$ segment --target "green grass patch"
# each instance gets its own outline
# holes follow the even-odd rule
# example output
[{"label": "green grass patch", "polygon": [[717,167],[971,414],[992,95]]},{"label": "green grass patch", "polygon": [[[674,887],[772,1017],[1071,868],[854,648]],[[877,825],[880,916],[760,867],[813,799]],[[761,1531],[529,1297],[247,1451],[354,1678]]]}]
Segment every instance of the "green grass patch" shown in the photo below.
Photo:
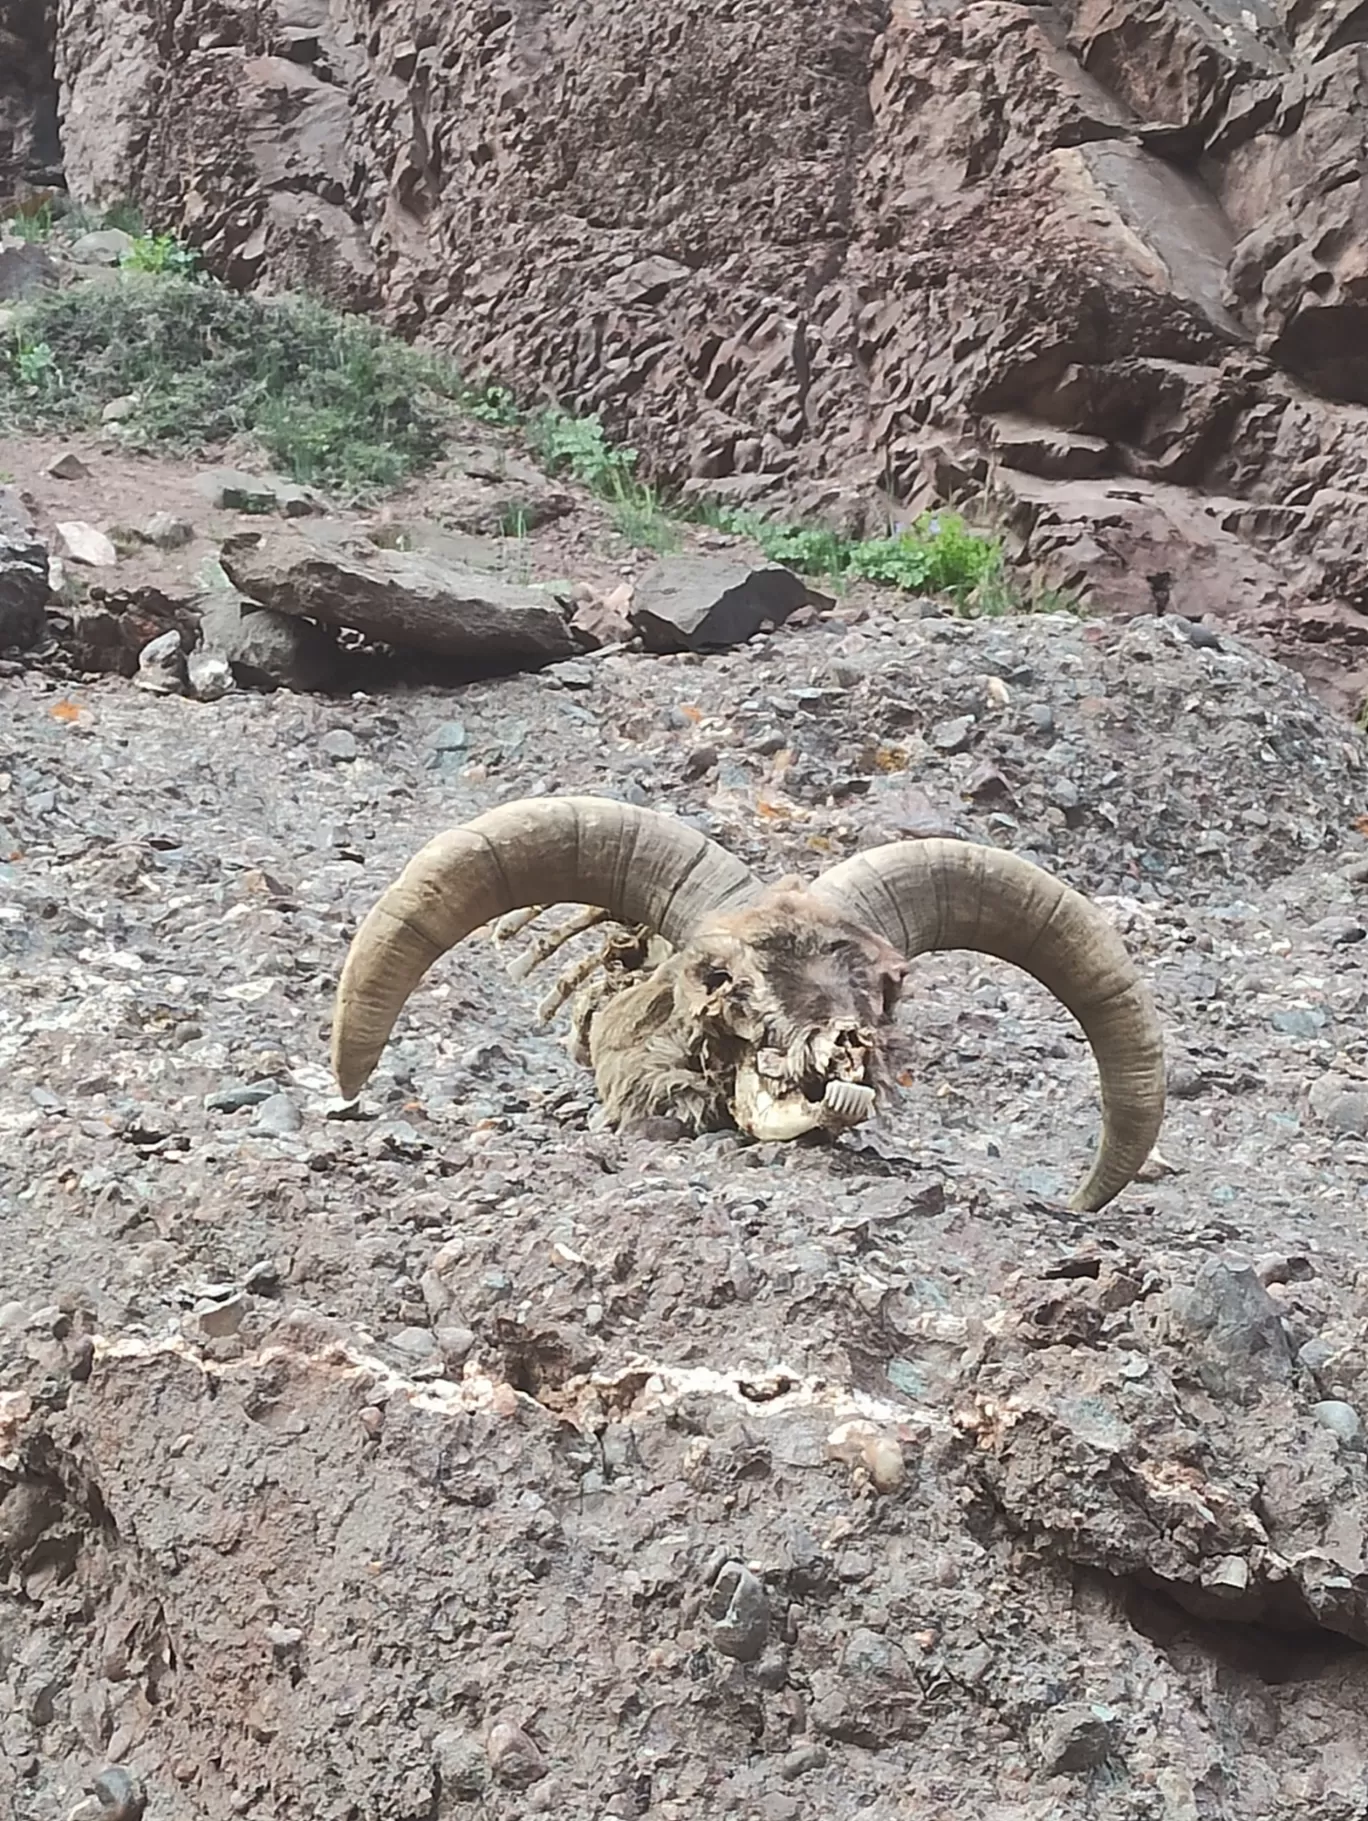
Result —
[{"label": "green grass patch", "polygon": [[161,276],[171,275],[185,277],[192,276],[199,268],[199,257],[195,250],[184,245],[174,235],[138,233],[134,236],[132,245],[120,256],[119,264],[125,270]]},{"label": "green grass patch", "polygon": [[719,530],[751,538],[771,561],[782,563],[814,579],[837,583],[863,580],[917,594],[950,598],[961,613],[988,616],[1041,609],[1045,596],[1023,590],[1007,567],[1000,537],[972,527],[960,515],[946,509],[923,514],[914,525],[878,538],[848,539],[827,528],[794,526],[716,507],[705,507],[696,515]]},{"label": "green grass patch", "polygon": [[239,295],[214,281],[191,278],[177,243],[162,235],[138,240],[119,284],[82,284],[43,296],[22,308],[13,331],[0,344],[0,420],[15,428],[80,428],[99,423],[102,408],[115,397],[135,397],[137,408],[122,428],[143,447],[190,453],[246,433],[292,478],[354,495],[390,488],[439,459],[469,394],[452,363],[407,347],[365,319],[344,316],[308,300],[265,302]]}]

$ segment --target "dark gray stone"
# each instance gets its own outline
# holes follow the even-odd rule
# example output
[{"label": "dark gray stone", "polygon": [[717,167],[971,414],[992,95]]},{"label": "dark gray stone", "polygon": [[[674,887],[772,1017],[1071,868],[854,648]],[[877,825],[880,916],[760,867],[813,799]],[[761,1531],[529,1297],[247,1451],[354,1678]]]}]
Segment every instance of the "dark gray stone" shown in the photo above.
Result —
[{"label": "dark gray stone", "polygon": [[648,650],[660,652],[702,651],[744,644],[767,623],[778,627],[803,606],[833,606],[832,598],[815,593],[793,572],[777,565],[757,568],[725,558],[689,554],[665,557],[651,567],[637,585],[630,620]]},{"label": "dark gray stone", "polygon": [[341,657],[331,637],[311,622],[260,608],[231,589],[214,589],[198,599],[203,646],[221,653],[229,662],[236,682],[249,687],[268,688],[285,687],[303,692],[327,690],[337,678]]},{"label": "dark gray stone", "polygon": [[26,649],[41,643],[47,627],[46,609],[50,594],[48,575],[48,552],[43,544],[26,532],[8,533],[0,526],[0,648]]}]

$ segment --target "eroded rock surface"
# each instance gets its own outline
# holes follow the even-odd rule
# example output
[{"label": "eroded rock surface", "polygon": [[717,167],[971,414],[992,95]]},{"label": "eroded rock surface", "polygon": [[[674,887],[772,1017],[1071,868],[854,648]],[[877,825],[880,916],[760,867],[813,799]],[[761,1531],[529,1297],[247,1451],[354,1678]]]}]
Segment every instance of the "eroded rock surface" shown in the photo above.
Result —
[{"label": "eroded rock surface", "polygon": [[904,506],[989,486],[1008,512],[1025,558],[1112,610],[1214,614],[1273,630],[1323,686],[1353,695],[1368,592],[1368,376],[1361,162],[1365,104],[1355,9],[1169,0],[859,4],[830,0],[795,11],[703,0],[451,12],[422,23],[413,8],[281,3],[231,12],[195,0],[164,44],[151,7],[100,4],[63,15],[58,54],[69,179],[96,201],[136,193],[156,220],[185,229],[220,271],[242,282],[307,283],[438,340],[521,390],[599,408],[672,481],[709,481],[731,497],[784,499],[850,524],[881,519],[887,493]]},{"label": "eroded rock surface", "polygon": [[[1342,1108],[1368,1081],[1367,840],[1345,811],[1363,795],[1364,745],[1293,677],[1232,638],[1201,642],[1175,617],[1119,624],[1046,615],[970,625],[879,596],[716,657],[609,654],[498,683],[339,697],[234,693],[209,703],[27,670],[5,678],[0,770],[0,1809],[22,1821],[95,1821],[98,1788],[168,1821],[646,1815],[1086,1821],[1356,1821],[1368,1772],[1364,1576],[1368,1140]],[[608,792],[683,814],[771,879],[903,834],[964,833],[1015,846],[1102,898],[1154,987],[1166,1030],[1172,1105],[1146,1177],[1097,1217],[1061,1206],[1096,1135],[1093,1072],[1069,1017],[1026,977],[972,957],[924,957],[906,994],[907,1082],[886,1118],[836,1147],[650,1142],[593,1130],[592,1082],[534,1016],[547,974],[513,985],[493,943],[472,939],[418,987],[355,1117],[339,1118],[325,1050],[335,975],[354,925],[422,840],[496,802],[551,790]]]}]

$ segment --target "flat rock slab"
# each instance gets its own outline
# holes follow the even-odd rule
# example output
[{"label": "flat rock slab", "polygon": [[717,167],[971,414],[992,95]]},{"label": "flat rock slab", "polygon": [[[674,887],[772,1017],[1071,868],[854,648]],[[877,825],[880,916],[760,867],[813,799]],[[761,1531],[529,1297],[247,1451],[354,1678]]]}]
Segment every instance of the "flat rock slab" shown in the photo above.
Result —
[{"label": "flat rock slab", "polygon": [[665,557],[644,574],[636,589],[630,618],[647,649],[663,653],[720,649],[744,643],[765,625],[780,626],[800,607],[832,607],[832,599],[812,591],[795,573],[781,566],[754,567],[731,559],[692,555]]},{"label": "flat rock slab", "polygon": [[243,534],[224,542],[221,561],[233,585],[265,608],[352,629],[385,644],[479,664],[536,664],[570,656],[577,648],[564,613],[540,593],[423,553],[379,550],[363,540],[330,535],[320,537],[285,528],[263,534]]},{"label": "flat rock slab", "polygon": [[254,475],[231,469],[215,469],[198,477],[196,485],[212,506],[220,509],[263,515],[277,513],[287,518],[305,517],[323,511],[322,499],[313,490],[273,475]]}]

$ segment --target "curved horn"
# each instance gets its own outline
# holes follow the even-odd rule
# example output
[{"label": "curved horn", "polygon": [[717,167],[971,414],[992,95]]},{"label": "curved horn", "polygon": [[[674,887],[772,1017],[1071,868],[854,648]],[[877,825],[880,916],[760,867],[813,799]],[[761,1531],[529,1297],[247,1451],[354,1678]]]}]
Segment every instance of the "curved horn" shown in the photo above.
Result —
[{"label": "curved horn", "polygon": [[593,797],[550,797],[510,803],[436,837],[421,849],[367,915],[353,938],[341,975],[332,1029],[332,1065],[343,1096],[354,1098],[371,1074],[407,998],[433,962],[473,930],[516,908],[561,902],[592,904],[627,924],[645,923],[679,947],[708,913],[739,904],[757,889],[748,868],[707,837],[658,812]]},{"label": "curved horn", "polygon": [[1040,868],[1008,851],[947,839],[892,843],[857,855],[824,873],[812,888],[911,957],[928,952],[963,948],[1004,959],[1031,973],[1075,1016],[1088,1038],[1099,1068],[1104,1129],[1091,1171],[1069,1204],[1082,1212],[1100,1209],[1131,1181],[1148,1156],[1159,1131],[1166,1099],[1161,1033],[1152,1003],[1121,939],[1094,904]]}]

